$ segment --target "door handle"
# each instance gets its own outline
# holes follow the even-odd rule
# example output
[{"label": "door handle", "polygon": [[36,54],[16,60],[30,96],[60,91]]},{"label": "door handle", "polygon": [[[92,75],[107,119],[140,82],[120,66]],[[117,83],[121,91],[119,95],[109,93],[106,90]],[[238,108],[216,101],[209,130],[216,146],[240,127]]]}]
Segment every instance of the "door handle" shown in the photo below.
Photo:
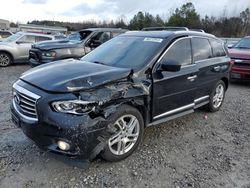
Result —
[{"label": "door handle", "polygon": [[197,75],[195,75],[187,77],[188,80],[192,82],[193,81],[197,78]]},{"label": "door handle", "polygon": [[217,66],[215,67],[214,68],[215,71],[220,71],[221,67],[222,66]]}]

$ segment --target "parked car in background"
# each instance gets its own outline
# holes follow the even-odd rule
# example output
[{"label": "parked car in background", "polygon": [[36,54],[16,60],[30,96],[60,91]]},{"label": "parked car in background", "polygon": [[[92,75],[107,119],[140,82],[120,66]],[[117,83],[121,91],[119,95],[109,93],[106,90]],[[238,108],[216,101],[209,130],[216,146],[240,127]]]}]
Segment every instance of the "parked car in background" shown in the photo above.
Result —
[{"label": "parked car in background", "polygon": [[180,31],[176,32],[160,31],[138,31],[125,33],[108,41],[79,60],[70,59],[49,63],[30,70],[22,75],[18,81],[13,85],[13,97],[11,110],[13,122],[30,138],[39,146],[48,151],[72,157],[81,157],[85,159],[92,159],[100,153],[105,160],[112,161],[121,160],[129,156],[138,146],[142,138],[145,127],[156,125],[175,118],[191,113],[196,109],[205,105],[209,111],[214,112],[219,110],[222,105],[228,85],[230,62],[227,52],[222,41],[212,35],[199,32]]},{"label": "parked car in background", "polygon": [[5,30],[0,30],[0,42],[4,40],[6,38],[7,38],[13,34],[11,31]]},{"label": "parked car in background", "polygon": [[88,29],[85,29],[67,36],[69,37],[65,40],[61,40],[50,42],[44,42],[33,45],[30,51],[29,56],[29,60],[31,67],[35,66],[53,61],[70,58],[80,58],[94,49],[100,45],[114,37],[119,35],[127,31],[123,29],[109,28],[92,28]]},{"label": "parked car in background", "polygon": [[55,36],[49,35],[31,33],[19,32],[15,34],[10,36],[0,43],[0,66],[4,67],[9,65],[13,63],[19,63],[28,62],[29,52],[31,45],[37,42],[48,40],[53,40]]},{"label": "parked car in background", "polygon": [[230,48],[229,50],[229,54],[234,63],[231,69],[230,78],[233,82],[233,80],[250,81],[250,36],[247,36],[242,39],[237,43]]}]

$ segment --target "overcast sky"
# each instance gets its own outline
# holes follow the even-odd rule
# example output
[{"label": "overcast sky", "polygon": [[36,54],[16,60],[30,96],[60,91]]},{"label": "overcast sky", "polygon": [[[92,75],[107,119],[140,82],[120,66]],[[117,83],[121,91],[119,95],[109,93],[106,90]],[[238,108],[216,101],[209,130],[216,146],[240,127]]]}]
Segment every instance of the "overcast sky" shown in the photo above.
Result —
[{"label": "overcast sky", "polygon": [[115,20],[122,15],[126,16],[127,20],[131,19],[133,15],[139,11],[148,12],[152,14],[158,14],[164,18],[167,19],[172,12],[186,2],[191,2],[194,4],[197,11],[202,17],[206,15],[213,16],[221,16],[225,9],[228,16],[234,15],[238,16],[240,12],[250,6],[250,0],[2,0],[1,4],[0,19],[5,19],[16,22],[26,23],[27,21],[38,20],[48,20],[67,21],[76,22],[93,19],[96,20],[109,20],[113,19]]}]

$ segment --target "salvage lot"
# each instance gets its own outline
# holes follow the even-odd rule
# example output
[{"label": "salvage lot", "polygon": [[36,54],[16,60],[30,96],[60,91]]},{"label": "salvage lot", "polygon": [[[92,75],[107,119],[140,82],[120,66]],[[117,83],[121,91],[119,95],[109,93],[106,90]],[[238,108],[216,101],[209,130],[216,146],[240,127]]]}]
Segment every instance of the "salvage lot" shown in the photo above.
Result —
[{"label": "salvage lot", "polygon": [[11,86],[21,73],[30,68],[26,65],[18,65],[0,69],[0,145],[0,187],[250,187],[250,94],[250,87],[246,84],[231,84],[227,93],[224,105],[220,111],[216,113],[206,113],[205,111],[199,110],[192,114],[186,116],[163,124],[159,126],[151,127],[146,129],[143,142],[134,154],[121,162],[113,163],[106,162],[99,158],[90,163],[88,168],[77,168],[84,165],[76,161],[63,161],[55,158],[49,154],[40,150],[28,139],[24,135],[21,130],[16,128],[10,119],[9,105],[11,100]]}]

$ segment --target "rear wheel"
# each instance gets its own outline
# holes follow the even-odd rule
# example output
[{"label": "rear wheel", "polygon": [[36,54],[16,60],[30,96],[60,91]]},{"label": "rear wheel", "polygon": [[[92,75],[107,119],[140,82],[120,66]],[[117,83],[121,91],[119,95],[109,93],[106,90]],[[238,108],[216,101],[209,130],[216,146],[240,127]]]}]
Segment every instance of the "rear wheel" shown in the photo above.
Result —
[{"label": "rear wheel", "polygon": [[208,105],[207,106],[207,107],[210,112],[214,112],[219,110],[222,105],[222,104],[224,100],[225,94],[226,89],[225,84],[221,79],[216,85],[211,94],[210,95],[210,100]]},{"label": "rear wheel", "polygon": [[0,67],[5,67],[11,64],[12,60],[10,55],[9,54],[4,52],[0,52]]},{"label": "rear wheel", "polygon": [[138,110],[134,108],[127,105],[123,105],[113,116],[112,118],[114,123],[112,125],[115,131],[115,133],[111,135],[108,141],[104,150],[101,154],[104,159],[110,161],[118,161],[123,159],[129,156],[138,146],[142,138],[144,130],[144,125],[142,116]]}]

